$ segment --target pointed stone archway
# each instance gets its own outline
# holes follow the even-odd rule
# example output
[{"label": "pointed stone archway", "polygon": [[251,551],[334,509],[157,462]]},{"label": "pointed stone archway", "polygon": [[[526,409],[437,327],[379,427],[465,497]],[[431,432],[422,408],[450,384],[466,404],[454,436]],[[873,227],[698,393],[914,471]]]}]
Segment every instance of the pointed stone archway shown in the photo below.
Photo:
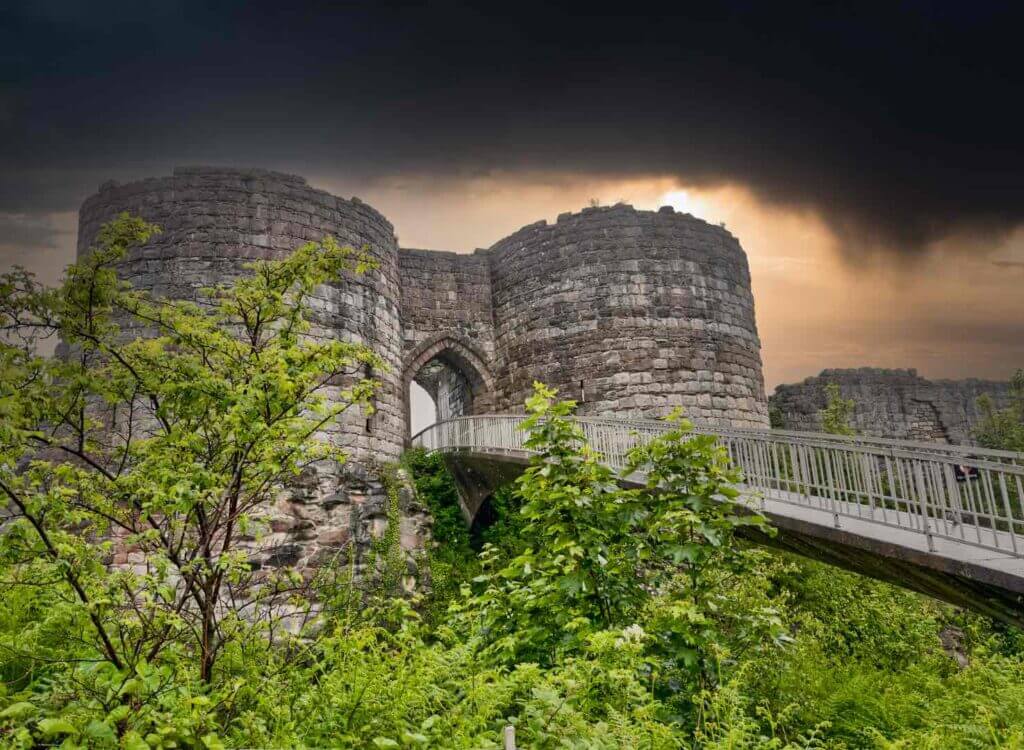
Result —
[{"label": "pointed stone archway", "polygon": [[411,406],[409,393],[410,383],[415,382],[426,390],[434,400],[439,418],[485,413],[494,406],[495,381],[489,366],[481,353],[467,340],[449,333],[442,333],[423,341],[407,355],[401,383],[404,405],[407,441],[411,436]]}]

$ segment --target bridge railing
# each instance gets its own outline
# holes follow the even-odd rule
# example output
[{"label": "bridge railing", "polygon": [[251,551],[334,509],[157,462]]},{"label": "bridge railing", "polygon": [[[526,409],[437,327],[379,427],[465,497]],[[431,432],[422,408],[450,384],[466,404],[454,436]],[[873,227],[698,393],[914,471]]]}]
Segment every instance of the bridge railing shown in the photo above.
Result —
[{"label": "bridge railing", "polygon": [[[807,433],[703,426],[694,431],[715,435],[743,476],[744,487],[765,499],[828,512],[837,528],[844,518],[856,518],[926,535],[929,549],[936,549],[936,540],[945,538],[1024,557],[1024,454],[953,445]],[[413,444],[430,450],[469,451],[522,456],[530,452],[523,446],[527,435],[520,427],[523,415],[488,415],[456,418],[431,425],[413,438]],[[576,419],[588,442],[613,468],[624,468],[629,450],[670,429],[666,422],[583,417]]]}]

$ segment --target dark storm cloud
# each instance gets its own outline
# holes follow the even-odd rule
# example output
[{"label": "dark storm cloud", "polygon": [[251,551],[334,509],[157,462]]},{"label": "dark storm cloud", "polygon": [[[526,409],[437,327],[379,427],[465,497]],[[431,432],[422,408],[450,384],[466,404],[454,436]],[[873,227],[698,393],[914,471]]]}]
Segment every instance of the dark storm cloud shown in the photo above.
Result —
[{"label": "dark storm cloud", "polygon": [[1019,59],[1020,11],[1011,3],[786,4],[768,3],[635,4],[532,7],[528,4],[305,3],[247,2],[80,3],[28,0],[0,13],[0,212],[70,211],[102,178],[162,173],[173,163],[232,163],[368,178],[398,174],[457,174],[540,169],[614,175],[671,174],[693,184],[742,183],[767,200],[813,208],[857,251],[884,249],[911,254],[937,239],[963,232],[993,238],[1024,221],[1023,66]]}]

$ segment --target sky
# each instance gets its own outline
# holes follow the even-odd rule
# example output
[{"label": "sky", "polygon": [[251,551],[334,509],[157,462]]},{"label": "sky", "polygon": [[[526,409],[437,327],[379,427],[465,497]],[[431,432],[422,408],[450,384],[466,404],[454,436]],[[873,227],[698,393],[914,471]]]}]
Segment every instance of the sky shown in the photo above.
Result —
[{"label": "sky", "polygon": [[749,254],[767,386],[796,381],[832,366],[916,367],[924,376],[1006,378],[1024,362],[1024,71],[1018,52],[1022,11],[1016,3],[975,2],[615,4],[332,3],[163,0],[8,0],[0,5],[0,268],[21,263],[52,283],[74,254],[77,206],[104,181],[168,174],[175,165],[254,166],[302,174],[312,184],[344,196],[357,195],[390,218],[404,246],[466,251],[490,245],[521,226],[590,204],[623,201],[646,210],[668,205],[729,228]]}]

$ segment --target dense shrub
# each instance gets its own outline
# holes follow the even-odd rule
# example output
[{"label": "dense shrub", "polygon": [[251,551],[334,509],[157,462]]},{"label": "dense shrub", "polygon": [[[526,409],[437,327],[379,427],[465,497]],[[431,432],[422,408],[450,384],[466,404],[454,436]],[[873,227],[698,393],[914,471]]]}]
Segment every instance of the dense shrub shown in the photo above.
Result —
[{"label": "dense shrub", "polygon": [[974,430],[973,435],[980,445],[987,448],[1024,452],[1024,370],[1018,370],[1011,379],[1010,390],[1010,403],[1005,409],[997,410],[990,396],[986,394],[978,398],[978,406],[981,413],[981,420]]}]

